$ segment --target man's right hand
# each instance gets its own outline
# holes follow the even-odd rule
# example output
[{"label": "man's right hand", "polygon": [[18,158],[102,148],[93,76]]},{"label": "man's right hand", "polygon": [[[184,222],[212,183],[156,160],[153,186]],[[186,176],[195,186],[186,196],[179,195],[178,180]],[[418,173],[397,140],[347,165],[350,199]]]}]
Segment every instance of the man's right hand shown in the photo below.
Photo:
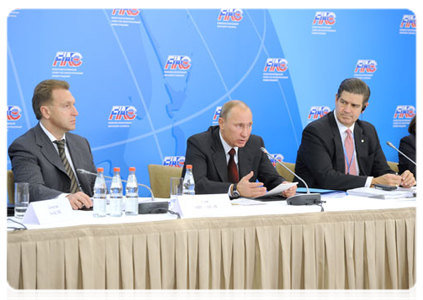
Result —
[{"label": "man's right hand", "polygon": [[240,194],[243,197],[252,198],[264,195],[267,191],[266,187],[264,187],[263,183],[259,182],[250,182],[249,179],[251,179],[254,174],[252,170],[250,173],[245,176],[238,182],[237,186],[237,190]]},{"label": "man's right hand", "polygon": [[372,186],[375,184],[378,184],[392,186],[400,186],[401,182],[401,176],[394,174],[385,174],[383,175],[372,179],[371,187]]},{"label": "man's right hand", "polygon": [[92,207],[93,205],[91,198],[89,196],[82,192],[78,192],[76,193],[67,195],[66,197],[67,197],[72,207],[72,209],[76,210],[81,209],[84,205],[87,209]]}]

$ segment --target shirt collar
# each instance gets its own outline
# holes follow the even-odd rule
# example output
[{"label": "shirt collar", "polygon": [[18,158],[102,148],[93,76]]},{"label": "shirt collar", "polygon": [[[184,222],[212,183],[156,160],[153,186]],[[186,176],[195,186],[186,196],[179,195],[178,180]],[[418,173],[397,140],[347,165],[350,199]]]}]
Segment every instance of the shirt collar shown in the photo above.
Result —
[{"label": "shirt collar", "polygon": [[[42,122],[39,122],[40,126],[44,132],[48,137],[51,141],[52,142],[56,141],[57,139],[43,126]],[[61,139],[58,140],[65,140],[65,134],[64,134]]]},{"label": "shirt collar", "polygon": [[225,154],[229,154],[227,153],[233,148],[234,148],[235,152],[235,156],[236,154],[237,156],[238,150],[239,147],[232,147],[229,145],[227,143],[223,138],[221,134],[221,132],[219,129],[219,136],[223,146],[225,153]]},{"label": "shirt collar", "polygon": [[348,127],[343,124],[337,119],[336,113],[334,110],[334,114],[335,120],[336,122],[341,135],[342,136],[347,129],[350,129],[352,133],[354,133],[355,121],[351,127]]}]

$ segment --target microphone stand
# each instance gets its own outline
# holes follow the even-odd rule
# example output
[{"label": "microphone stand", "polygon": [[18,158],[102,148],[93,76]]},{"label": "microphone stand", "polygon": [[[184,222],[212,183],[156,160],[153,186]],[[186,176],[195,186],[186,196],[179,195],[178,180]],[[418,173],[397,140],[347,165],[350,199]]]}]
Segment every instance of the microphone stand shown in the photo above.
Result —
[{"label": "microphone stand", "polygon": [[389,141],[386,142],[388,146],[389,146],[398,152],[403,156],[406,158],[415,165],[416,165],[416,162],[415,162],[410,158],[398,149]]},{"label": "microphone stand", "polygon": [[304,180],[282,163],[274,158],[264,147],[260,147],[261,151],[265,153],[269,158],[273,158],[276,162],[282,166],[302,182],[305,186],[307,191],[305,195],[295,195],[290,197],[286,200],[288,205],[317,205],[321,206],[321,211],[324,211],[322,203],[326,202],[321,200],[321,194],[319,193],[311,193],[307,184]]}]

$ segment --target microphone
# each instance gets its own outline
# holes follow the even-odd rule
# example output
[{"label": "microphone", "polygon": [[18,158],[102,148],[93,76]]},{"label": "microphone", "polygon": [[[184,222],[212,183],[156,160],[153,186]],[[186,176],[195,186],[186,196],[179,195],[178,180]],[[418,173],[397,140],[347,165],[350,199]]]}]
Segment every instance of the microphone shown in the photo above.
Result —
[{"label": "microphone", "polygon": [[386,144],[397,151],[398,152],[406,158],[415,165],[416,165],[416,162],[415,162],[402,152],[398,149],[389,141],[387,141]]},{"label": "microphone", "polygon": [[[282,163],[276,159],[274,160],[287,170],[302,182],[305,186],[307,191],[305,195],[295,195],[291,197],[287,198],[287,201],[288,205],[321,205],[326,201],[321,201],[321,197],[320,193],[311,193],[307,184],[304,180]],[[274,158],[264,147],[260,147],[261,151],[265,153],[269,158]],[[323,211],[323,206],[322,209]]]},{"label": "microphone", "polygon": [[[78,172],[82,174],[85,174],[95,176],[97,176],[97,174],[86,170],[84,169],[77,169],[77,173]],[[141,186],[147,188],[151,194],[152,200],[153,202],[155,199],[152,190],[146,185],[139,183],[138,182],[138,186]],[[108,176],[104,175],[104,177],[109,179],[113,179],[113,177]],[[126,182],[127,184],[127,181],[122,179],[122,182]]]}]

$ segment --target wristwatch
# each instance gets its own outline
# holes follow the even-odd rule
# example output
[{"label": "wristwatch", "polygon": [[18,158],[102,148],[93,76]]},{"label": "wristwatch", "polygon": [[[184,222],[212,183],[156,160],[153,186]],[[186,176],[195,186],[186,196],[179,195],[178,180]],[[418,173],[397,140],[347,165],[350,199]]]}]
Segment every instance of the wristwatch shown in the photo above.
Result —
[{"label": "wristwatch", "polygon": [[240,197],[240,194],[237,190],[237,184],[236,182],[233,186],[232,196],[235,200],[236,199]]}]

